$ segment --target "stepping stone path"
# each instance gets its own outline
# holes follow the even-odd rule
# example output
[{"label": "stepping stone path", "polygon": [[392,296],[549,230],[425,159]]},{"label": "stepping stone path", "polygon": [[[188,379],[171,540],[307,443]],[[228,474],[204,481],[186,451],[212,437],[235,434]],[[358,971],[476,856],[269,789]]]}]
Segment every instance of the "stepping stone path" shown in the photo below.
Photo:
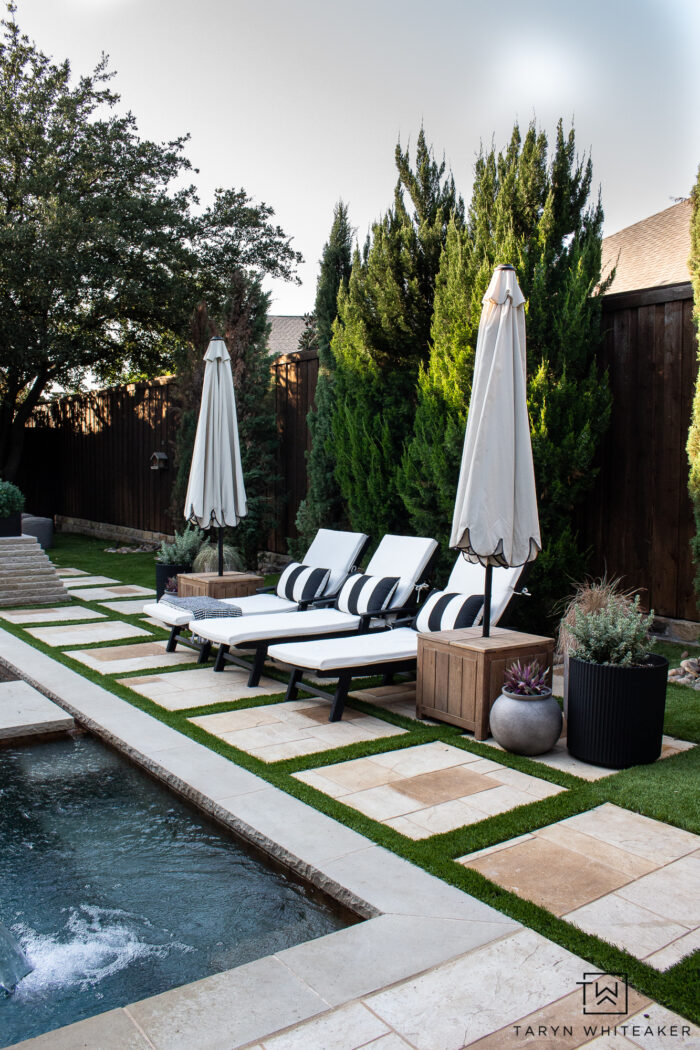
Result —
[{"label": "stepping stone path", "polygon": [[[229,667],[222,673],[214,674],[211,662],[199,669],[174,671],[165,674],[123,679],[120,683],[168,710],[181,710],[241,699],[248,699],[283,692],[284,684],[263,676],[258,687],[252,688],[247,687],[248,671]],[[182,664],[182,654],[189,650],[178,648],[175,654]]]},{"label": "stepping stone path", "polygon": [[44,627],[28,628],[27,633],[48,645],[55,647],[61,647],[73,645],[82,645],[116,640],[138,636],[147,636],[150,632],[122,621],[106,621],[100,623],[78,624],[66,626],[61,625]]},{"label": "stepping stone path", "polygon": [[412,839],[421,839],[480,821],[494,815],[563,792],[564,788],[441,742],[434,742],[402,750],[349,761],[295,774],[298,779]]},{"label": "stepping stone path", "polygon": [[149,641],[140,643],[85,650],[67,651],[66,655],[102,674],[121,674],[195,662],[199,654],[191,649],[181,648],[173,653],[166,653],[167,641]]},{"label": "stepping stone path", "polygon": [[0,537],[0,606],[14,606],[28,603],[45,605],[67,600],[68,596],[62,581],[58,576],[54,566],[39,544],[36,538],[31,536]]},{"label": "stepping stone path", "polygon": [[586,931],[616,945],[663,971],[700,946],[700,899],[696,891],[700,881],[700,836],[607,803],[528,834],[461,858],[459,862],[478,871],[496,883],[562,917]]},{"label": "stepping stone path", "polygon": [[0,613],[0,618],[19,625],[31,623],[47,623],[65,621],[93,620],[106,618],[106,614],[77,605],[54,608],[12,609]]}]

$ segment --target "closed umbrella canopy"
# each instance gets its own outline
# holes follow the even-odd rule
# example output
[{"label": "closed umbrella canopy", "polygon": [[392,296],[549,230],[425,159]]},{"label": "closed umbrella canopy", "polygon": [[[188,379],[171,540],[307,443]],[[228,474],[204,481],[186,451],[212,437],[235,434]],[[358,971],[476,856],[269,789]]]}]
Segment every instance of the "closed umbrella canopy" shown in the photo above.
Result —
[{"label": "closed umbrella canopy", "polygon": [[[484,298],[477,342],[473,384],[450,542],[451,547],[461,549],[469,560],[489,567],[522,565],[537,558],[541,545],[527,405],[524,300],[513,267],[500,265],[495,271]],[[485,610],[484,627],[489,627]]]},{"label": "closed umbrella canopy", "polygon": [[185,518],[205,529],[214,526],[236,526],[247,513],[247,503],[241,462],[234,389],[229,355],[224,339],[216,337],[211,339],[204,358],[206,362],[200,410],[184,511]]}]

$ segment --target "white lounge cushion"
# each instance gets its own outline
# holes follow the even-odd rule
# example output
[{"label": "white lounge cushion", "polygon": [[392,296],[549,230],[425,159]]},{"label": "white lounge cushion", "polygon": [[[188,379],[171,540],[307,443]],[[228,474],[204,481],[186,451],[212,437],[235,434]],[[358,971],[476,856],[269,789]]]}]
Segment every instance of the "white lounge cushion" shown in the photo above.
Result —
[{"label": "white lounge cushion", "polygon": [[[243,597],[223,599],[224,603],[235,605],[241,609],[242,616],[291,612],[296,611],[298,606],[295,602],[280,598],[273,594],[254,594]],[[185,626],[194,619],[192,612],[185,609],[178,609],[160,602],[145,604],[143,613],[170,626]]]},{"label": "white lounge cushion", "polygon": [[235,646],[277,637],[294,637],[312,634],[332,634],[340,631],[357,629],[361,618],[332,609],[313,609],[308,611],[250,617],[223,618],[210,620],[193,620],[191,624],[192,630],[202,637],[215,643]]},{"label": "white lounge cushion", "polygon": [[392,630],[353,635],[341,638],[302,642],[287,642],[270,646],[268,656],[283,664],[318,671],[334,671],[383,662],[399,662],[416,659],[418,633],[409,627]]},{"label": "white lounge cushion", "polygon": [[335,595],[345,578],[355,565],[368,538],[365,534],[320,528],[302,560],[305,565],[316,567],[329,567],[330,576],[325,588],[324,594]]},{"label": "white lounge cushion", "polygon": [[398,609],[404,606],[410,598],[417,581],[421,578],[438,544],[433,538],[390,535],[384,536],[365,571],[369,575],[383,577],[400,575],[399,583],[389,604],[389,609]]}]

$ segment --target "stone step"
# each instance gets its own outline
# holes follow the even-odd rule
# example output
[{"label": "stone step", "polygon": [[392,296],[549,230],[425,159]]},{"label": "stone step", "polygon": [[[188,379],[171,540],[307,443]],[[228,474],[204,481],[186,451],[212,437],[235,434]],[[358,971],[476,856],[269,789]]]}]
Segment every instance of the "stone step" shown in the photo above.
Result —
[{"label": "stone step", "polygon": [[21,604],[24,606],[36,606],[53,605],[62,599],[62,598],[46,593],[38,596],[34,595],[17,598],[15,597],[9,598],[3,597],[0,593],[0,607],[11,607]]},{"label": "stone step", "polygon": [[43,577],[34,577],[22,580],[12,581],[6,581],[0,580],[0,593],[32,592],[49,589],[53,592],[62,594],[66,600],[69,596],[67,592],[56,583],[55,579]]},{"label": "stone step", "polygon": [[28,563],[8,567],[0,566],[0,579],[14,577],[19,577],[25,573],[35,573],[40,572],[45,575],[58,579],[54,571],[51,567],[41,563],[33,562],[26,562]]}]

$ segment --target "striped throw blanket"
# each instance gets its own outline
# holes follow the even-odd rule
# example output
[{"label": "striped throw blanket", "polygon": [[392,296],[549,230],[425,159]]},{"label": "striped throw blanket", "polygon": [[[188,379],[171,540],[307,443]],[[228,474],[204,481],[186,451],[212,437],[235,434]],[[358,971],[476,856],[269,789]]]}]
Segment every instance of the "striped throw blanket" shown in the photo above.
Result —
[{"label": "striped throw blanket", "polygon": [[159,601],[182,610],[188,610],[192,613],[195,620],[224,617],[233,617],[242,615],[240,607],[209,597],[179,597],[172,595],[164,594]]}]

